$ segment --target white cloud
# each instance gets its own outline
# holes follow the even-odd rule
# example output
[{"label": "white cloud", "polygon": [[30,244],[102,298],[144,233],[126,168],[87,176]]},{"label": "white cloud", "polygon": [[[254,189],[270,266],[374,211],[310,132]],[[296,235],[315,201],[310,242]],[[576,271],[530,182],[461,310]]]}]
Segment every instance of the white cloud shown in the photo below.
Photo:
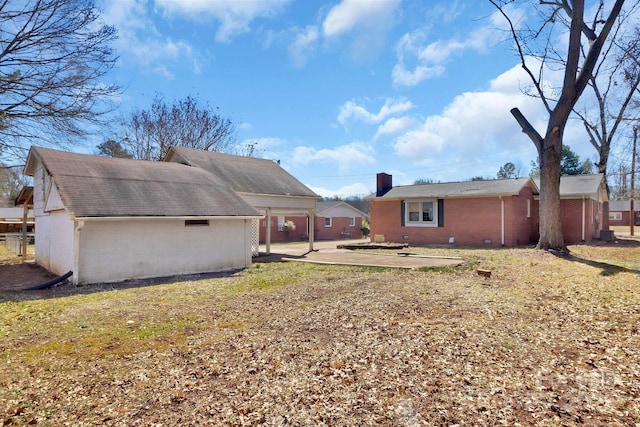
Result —
[{"label": "white cloud", "polygon": [[528,152],[526,159],[532,156],[533,144],[528,144],[519,127],[509,112],[511,108],[518,107],[535,126],[543,124],[546,115],[540,101],[523,95],[518,88],[521,81],[527,77],[518,65],[491,81],[489,90],[482,92],[466,92],[454,98],[441,114],[427,117],[421,125],[399,136],[394,143],[394,149],[399,156],[416,163],[428,163],[431,158],[438,154],[444,154],[469,159],[480,157],[490,152],[509,152],[516,158],[522,157],[522,151]]},{"label": "white cloud", "polygon": [[349,185],[341,187],[337,189],[330,189],[323,187],[317,187],[309,186],[310,189],[320,196],[329,198],[338,196],[336,197],[345,198],[355,196],[367,196],[374,191],[368,186],[362,183],[354,183]]},{"label": "white cloud", "polygon": [[288,51],[293,64],[297,68],[301,68],[305,66],[309,56],[313,50],[313,46],[318,38],[318,30],[316,26],[308,26],[302,30],[296,30],[296,35],[293,42],[289,47]]},{"label": "white cloud", "polygon": [[115,26],[118,31],[118,39],[113,43],[120,55],[120,61],[129,61],[147,67],[155,73],[169,79],[173,78],[173,74],[167,64],[171,62],[178,62],[185,59],[192,63],[194,72],[198,73],[202,71],[202,64],[194,59],[194,49],[187,41],[175,40],[160,33],[151,18],[145,2],[134,0],[122,0],[115,2],[106,2],[102,16],[105,23]]},{"label": "white cloud", "polygon": [[393,12],[400,2],[400,0],[370,1],[368,2],[360,0],[342,0],[342,2],[331,9],[323,23],[323,34],[327,37],[339,36],[352,30],[358,26],[372,27],[377,26],[382,22],[388,22],[393,15]]},{"label": "white cloud", "polygon": [[177,14],[186,16],[192,19],[201,20],[212,17],[218,20],[220,24],[215,36],[216,42],[228,43],[233,36],[251,32],[250,25],[255,18],[268,18],[276,16],[291,0],[271,0],[267,1],[255,0],[230,1],[212,0],[156,0],[156,6],[167,15]]},{"label": "white cloud", "polygon": [[375,162],[373,155],[374,153],[373,147],[359,142],[355,142],[350,144],[341,146],[331,149],[317,149],[313,147],[303,146],[294,147],[291,163],[297,166],[303,166],[314,162],[318,162],[337,166],[340,172],[344,172],[349,170],[356,166],[360,166],[364,164],[370,164]]},{"label": "white cloud", "polygon": [[378,128],[374,139],[384,135],[389,135],[398,134],[414,127],[417,123],[416,119],[407,115],[402,117],[397,117],[391,118],[387,120],[381,125]]},{"label": "white cloud", "polygon": [[357,120],[367,123],[372,124],[378,123],[391,116],[411,110],[414,106],[412,102],[404,98],[398,98],[396,99],[388,98],[378,112],[376,113],[369,112],[366,108],[360,105],[354,100],[347,101],[341,106],[338,116],[338,120],[343,126],[345,122],[350,119]]},{"label": "white cloud", "polygon": [[[471,50],[479,52],[485,52],[498,43],[509,38],[508,32],[504,31],[506,22],[496,10],[489,18],[486,26],[476,28],[469,33],[466,38],[429,41],[425,29],[420,29],[404,34],[397,43],[396,52],[398,60],[392,71],[392,81],[395,86],[414,86],[425,80],[443,75],[445,71],[445,64],[452,57],[466,50]],[[525,13],[510,6],[505,9],[516,22],[521,22]]]}]

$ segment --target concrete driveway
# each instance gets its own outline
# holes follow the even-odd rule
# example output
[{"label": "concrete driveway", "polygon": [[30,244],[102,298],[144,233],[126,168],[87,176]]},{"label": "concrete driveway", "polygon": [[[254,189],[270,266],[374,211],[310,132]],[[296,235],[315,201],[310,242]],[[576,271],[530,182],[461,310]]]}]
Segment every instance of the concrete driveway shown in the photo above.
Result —
[{"label": "concrete driveway", "polygon": [[[253,260],[259,262],[268,258],[272,261],[303,262],[336,265],[347,265],[415,269],[429,267],[438,267],[459,265],[465,262],[462,258],[454,257],[436,257],[411,254],[411,250],[398,250],[396,254],[386,254],[374,253],[368,250],[357,250],[337,249],[337,245],[349,245],[367,243],[365,239],[348,239],[350,240],[327,241],[314,242],[314,252],[309,252],[309,242],[276,243],[271,245],[271,257],[259,257]],[[261,253],[267,250],[265,246],[261,245]]]}]

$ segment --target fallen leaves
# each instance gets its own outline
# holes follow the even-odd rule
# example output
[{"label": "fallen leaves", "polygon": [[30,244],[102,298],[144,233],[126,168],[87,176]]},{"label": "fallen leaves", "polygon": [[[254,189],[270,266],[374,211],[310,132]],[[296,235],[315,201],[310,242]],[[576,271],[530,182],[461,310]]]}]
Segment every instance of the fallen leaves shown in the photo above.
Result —
[{"label": "fallen leaves", "polygon": [[[119,290],[102,294],[3,306],[3,355],[9,363],[0,367],[0,410],[5,424],[22,425],[32,422],[47,425],[81,424],[122,425],[436,425],[633,425],[640,422],[640,295],[637,291],[638,273],[631,272],[627,255],[625,268],[604,277],[598,264],[565,260],[536,250],[458,251],[493,273],[490,278],[476,275],[475,267],[448,272],[373,270],[362,268],[267,264],[232,277]],[[615,259],[601,248],[589,249],[592,260]],[[45,313],[48,322],[32,322],[30,317]],[[64,346],[52,346],[48,340],[64,341]],[[267,286],[272,276],[277,286]]]}]

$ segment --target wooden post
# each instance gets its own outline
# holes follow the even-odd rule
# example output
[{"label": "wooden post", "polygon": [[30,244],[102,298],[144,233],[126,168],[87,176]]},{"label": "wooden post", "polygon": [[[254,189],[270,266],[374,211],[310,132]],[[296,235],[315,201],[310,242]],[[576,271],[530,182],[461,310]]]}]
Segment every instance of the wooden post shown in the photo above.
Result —
[{"label": "wooden post", "polygon": [[634,133],[632,155],[631,175],[630,192],[630,210],[629,214],[630,222],[630,236],[634,236],[635,216],[634,204],[635,190],[635,170],[636,152],[637,138],[638,126],[634,126]]},{"label": "wooden post", "polygon": [[27,225],[29,205],[25,199],[25,203],[23,205],[23,209],[22,232],[22,263],[26,262],[27,254],[27,246],[28,242],[27,235]]}]

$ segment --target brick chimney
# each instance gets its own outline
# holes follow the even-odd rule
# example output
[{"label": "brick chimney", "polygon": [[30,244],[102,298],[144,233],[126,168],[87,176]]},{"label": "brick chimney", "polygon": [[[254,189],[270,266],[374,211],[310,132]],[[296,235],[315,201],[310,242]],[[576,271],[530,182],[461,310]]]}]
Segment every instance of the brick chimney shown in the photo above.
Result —
[{"label": "brick chimney", "polygon": [[392,175],[384,173],[378,173],[377,178],[376,197],[380,197],[387,193],[392,187]]}]

